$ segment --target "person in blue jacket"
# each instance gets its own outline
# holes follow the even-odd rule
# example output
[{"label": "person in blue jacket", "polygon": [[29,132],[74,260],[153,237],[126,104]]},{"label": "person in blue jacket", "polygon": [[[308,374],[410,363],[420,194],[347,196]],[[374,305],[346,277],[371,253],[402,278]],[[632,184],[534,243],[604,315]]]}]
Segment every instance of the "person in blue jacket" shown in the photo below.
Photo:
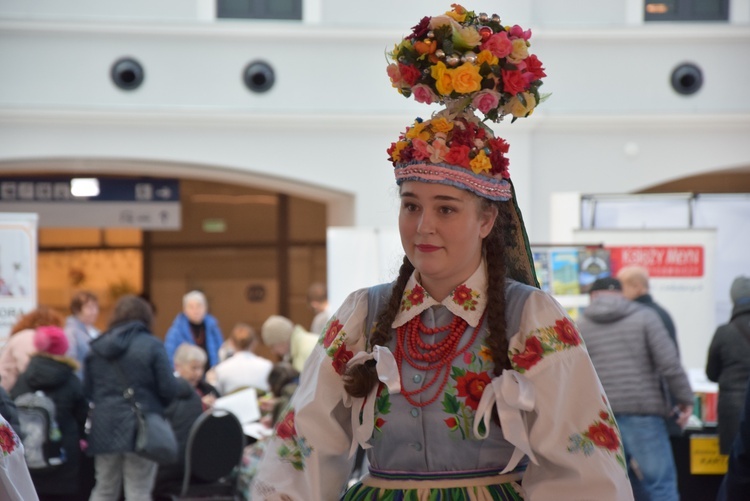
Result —
[{"label": "person in blue jacket", "polygon": [[174,361],[174,354],[181,343],[188,343],[199,346],[205,350],[208,355],[206,366],[206,371],[219,362],[219,349],[224,339],[217,320],[207,312],[208,308],[206,296],[201,291],[190,291],[183,298],[183,311],[176,316],[165,337],[164,343],[171,365]]}]

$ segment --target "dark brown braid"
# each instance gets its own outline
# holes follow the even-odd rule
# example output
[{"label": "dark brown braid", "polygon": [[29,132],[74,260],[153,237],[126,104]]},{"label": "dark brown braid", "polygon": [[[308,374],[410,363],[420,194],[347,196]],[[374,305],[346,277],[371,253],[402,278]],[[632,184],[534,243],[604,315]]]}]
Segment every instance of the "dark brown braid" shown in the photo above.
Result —
[{"label": "dark brown braid", "polygon": [[511,368],[508,352],[508,346],[505,307],[506,303],[505,292],[506,267],[505,256],[505,241],[503,237],[503,233],[509,224],[508,210],[512,209],[511,204],[499,202],[494,205],[498,208],[498,215],[491,231],[484,241],[484,249],[487,266],[488,279],[487,292],[487,313],[488,333],[486,339],[486,343],[491,353],[494,364],[494,376],[499,376],[503,370]]},{"label": "dark brown braid", "polygon": [[[386,346],[393,336],[391,326],[399,310],[402,296],[407,283],[415,268],[405,255],[399,271],[399,275],[392,287],[388,301],[380,310],[369,343],[371,348],[376,345]],[[369,361],[363,364],[357,364],[348,368],[344,376],[344,389],[352,396],[362,398],[368,395],[370,390],[379,382],[374,361]]]}]

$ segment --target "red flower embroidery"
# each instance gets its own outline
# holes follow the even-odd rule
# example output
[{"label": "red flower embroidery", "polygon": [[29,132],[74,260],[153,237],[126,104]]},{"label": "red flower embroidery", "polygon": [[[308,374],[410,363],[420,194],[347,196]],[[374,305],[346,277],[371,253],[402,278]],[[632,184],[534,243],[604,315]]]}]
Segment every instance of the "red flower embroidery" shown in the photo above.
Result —
[{"label": "red flower embroidery", "polygon": [[608,420],[609,418],[609,413],[605,411],[600,411],[599,415],[602,420]]},{"label": "red flower embroidery", "polygon": [[323,342],[323,347],[328,348],[336,337],[337,337],[343,326],[337,319],[331,322],[328,329],[325,334]]},{"label": "red flower embroidery", "polygon": [[294,420],[295,416],[293,409],[284,416],[277,426],[276,431],[277,436],[282,439],[285,440],[296,436],[296,432]]},{"label": "red flower embroidery", "polygon": [[460,285],[454,290],[453,299],[457,304],[463,306],[466,301],[472,299],[472,290],[464,284]]},{"label": "red flower embroidery", "polygon": [[574,325],[569,318],[565,318],[556,321],[554,328],[559,338],[563,343],[574,346],[579,345],[581,341],[580,336]]},{"label": "red flower embroidery", "polygon": [[7,425],[0,425],[0,450],[7,454],[11,453],[15,450],[16,446],[15,438],[13,430]]},{"label": "red flower embroidery", "polygon": [[375,428],[377,429],[381,429],[382,427],[386,422],[385,420],[379,417],[376,420],[375,424]]},{"label": "red flower embroidery", "polygon": [[513,355],[512,360],[514,364],[524,369],[529,369],[542,359],[543,349],[542,345],[539,339],[535,337],[531,337],[525,341],[525,350],[521,353]]},{"label": "red flower embroidery", "polygon": [[417,284],[407,297],[408,301],[413,305],[417,305],[422,303],[424,299],[424,289]]},{"label": "red flower embroidery", "polygon": [[444,420],[444,421],[448,427],[452,430],[456,429],[458,427],[458,423],[456,419],[457,418],[451,417]]},{"label": "red flower embroidery", "polygon": [[343,375],[346,369],[346,366],[349,360],[353,359],[353,352],[347,350],[345,344],[342,344],[337,350],[333,356],[332,364],[334,369],[339,375]]},{"label": "red flower embroidery", "polygon": [[589,427],[588,432],[589,437],[595,445],[611,450],[617,450],[620,445],[620,441],[615,429],[604,423],[599,423]]},{"label": "red flower embroidery", "polygon": [[466,405],[476,411],[483,392],[486,385],[490,383],[490,376],[486,373],[476,373],[467,371],[466,374],[457,379],[456,389],[459,397],[466,397]]}]

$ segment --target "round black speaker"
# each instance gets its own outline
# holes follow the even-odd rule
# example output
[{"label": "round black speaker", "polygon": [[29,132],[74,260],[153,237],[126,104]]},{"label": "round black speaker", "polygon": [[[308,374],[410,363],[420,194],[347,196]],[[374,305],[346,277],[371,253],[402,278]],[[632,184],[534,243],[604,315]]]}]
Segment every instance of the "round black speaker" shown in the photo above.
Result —
[{"label": "round black speaker", "polygon": [[253,92],[260,93],[266,92],[272,88],[275,82],[275,74],[273,68],[267,63],[263,61],[253,61],[246,66],[243,73],[243,80],[247,88]]},{"label": "round black speaker", "polygon": [[671,74],[671,84],[673,89],[680,94],[685,95],[690,95],[696,93],[703,86],[703,75],[701,69],[696,65],[692,63],[683,63],[676,67]]},{"label": "round black speaker", "polygon": [[114,84],[120,89],[130,91],[138,88],[143,82],[145,74],[142,65],[135,59],[126,57],[117,60],[111,67],[111,78]]}]

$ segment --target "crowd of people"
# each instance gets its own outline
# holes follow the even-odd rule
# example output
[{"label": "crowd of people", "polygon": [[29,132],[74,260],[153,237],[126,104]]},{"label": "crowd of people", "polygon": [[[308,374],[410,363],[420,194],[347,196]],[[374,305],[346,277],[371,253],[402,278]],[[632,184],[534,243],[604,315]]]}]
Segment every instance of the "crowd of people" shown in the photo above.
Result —
[{"label": "crowd of people", "polygon": [[[236,323],[225,340],[217,319],[208,312],[207,298],[201,291],[190,291],[183,297],[182,308],[162,340],[153,332],[154,306],[142,297],[127,294],[118,299],[104,331],[96,330],[100,304],[95,294],[83,290],[72,297],[69,318],[43,305],[22,316],[14,325],[8,341],[0,351],[0,429],[5,471],[18,471],[26,463],[24,474],[15,474],[0,493],[2,499],[69,501],[87,499],[100,501],[168,499],[182,483],[187,442],[193,423],[221,397],[252,387],[262,399],[256,403],[265,415],[262,421],[270,428],[293,392],[291,383],[300,374],[291,364],[301,367],[319,337],[284,317],[272,314],[261,328],[261,336],[278,359],[270,360],[254,353],[261,338],[248,323]],[[142,412],[163,415],[171,427],[178,446],[177,462],[161,464],[135,453],[137,418],[126,392],[130,392]],[[42,431],[32,414],[45,407],[50,419]]]}]

